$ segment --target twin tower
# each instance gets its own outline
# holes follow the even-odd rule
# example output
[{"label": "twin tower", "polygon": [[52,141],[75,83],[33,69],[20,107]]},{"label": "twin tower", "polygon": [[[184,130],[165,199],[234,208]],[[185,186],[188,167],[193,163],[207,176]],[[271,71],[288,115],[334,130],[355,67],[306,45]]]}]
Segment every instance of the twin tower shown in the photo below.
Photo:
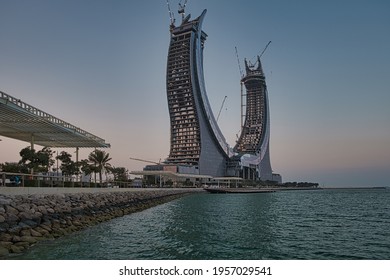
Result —
[{"label": "twin tower", "polygon": [[176,27],[172,22],[170,29],[171,37],[168,55],[166,79],[167,96],[170,119],[170,152],[165,164],[175,166],[178,173],[219,177],[240,177],[244,179],[281,182],[280,175],[272,173],[269,151],[270,123],[268,100],[265,78],[259,56],[256,64],[252,65],[245,60],[246,73],[241,82],[245,85],[246,93],[246,108],[245,119],[239,139],[234,147],[230,147],[219,128],[213,113],[206,93],[203,70],[203,50],[207,34],[202,31],[202,23],[206,13],[206,9],[198,18],[191,20],[189,15],[183,19],[181,25]]}]

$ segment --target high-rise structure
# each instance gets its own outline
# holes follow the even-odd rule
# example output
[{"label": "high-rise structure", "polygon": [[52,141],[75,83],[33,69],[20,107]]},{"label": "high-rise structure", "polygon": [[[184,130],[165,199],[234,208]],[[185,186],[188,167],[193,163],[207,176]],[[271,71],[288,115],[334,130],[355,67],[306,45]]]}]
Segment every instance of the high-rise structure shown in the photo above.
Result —
[{"label": "high-rise structure", "polygon": [[185,167],[189,173],[216,176],[225,176],[227,163],[229,159],[229,147],[217,124],[209,103],[205,87],[203,71],[203,50],[207,34],[202,31],[202,24],[206,10],[198,18],[191,20],[189,15],[183,19],[181,25],[176,27],[172,21],[170,30],[171,36],[167,64],[167,95],[170,118],[170,152],[167,163]]},{"label": "high-rise structure", "polygon": [[242,127],[240,136],[234,149],[240,156],[241,169],[240,176],[247,179],[259,180],[281,181],[277,174],[273,175],[270,162],[269,148],[270,128],[270,118],[268,100],[268,95],[264,72],[261,63],[260,58],[258,55],[256,63],[252,64],[245,59],[246,74],[241,81],[244,84],[246,93],[246,100],[245,104],[246,110],[244,123]]},{"label": "high-rise structure", "polygon": [[269,153],[269,142],[270,128],[267,90],[264,75],[259,56],[256,67],[245,60],[246,70],[246,75],[241,79],[246,89],[246,106],[245,121],[238,141],[234,149],[230,148],[220,130],[209,103],[205,87],[203,71],[203,51],[207,34],[202,31],[202,23],[206,14],[206,10],[196,19],[190,20],[190,15],[184,18],[184,9],[182,9],[182,23],[177,27],[172,19],[170,29],[171,36],[167,62],[167,72],[166,76],[167,96],[170,119],[170,153],[165,162],[166,166],[157,168],[167,170],[174,165],[174,172],[198,175],[207,175],[215,177],[234,176],[255,180],[270,180],[281,181],[280,175],[272,175]]}]

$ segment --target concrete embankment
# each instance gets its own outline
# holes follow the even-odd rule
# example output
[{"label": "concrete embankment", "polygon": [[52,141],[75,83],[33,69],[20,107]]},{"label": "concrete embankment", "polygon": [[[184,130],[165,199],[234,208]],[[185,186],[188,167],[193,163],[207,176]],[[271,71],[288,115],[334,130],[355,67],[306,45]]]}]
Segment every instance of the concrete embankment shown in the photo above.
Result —
[{"label": "concrete embankment", "polygon": [[67,189],[33,188],[0,188],[0,258],[5,258],[12,253],[19,253],[41,240],[56,238],[108,220],[138,211],[163,203],[167,202],[187,194],[202,191],[198,189],[101,189]]}]

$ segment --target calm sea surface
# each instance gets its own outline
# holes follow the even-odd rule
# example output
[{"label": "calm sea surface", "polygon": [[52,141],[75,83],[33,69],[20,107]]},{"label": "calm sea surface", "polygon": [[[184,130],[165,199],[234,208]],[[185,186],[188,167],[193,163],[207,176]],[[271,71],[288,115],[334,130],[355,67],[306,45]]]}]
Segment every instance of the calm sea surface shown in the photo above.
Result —
[{"label": "calm sea surface", "polygon": [[238,259],[390,259],[390,190],[338,190],[294,191],[254,194],[195,194],[137,213],[118,218],[71,235],[52,241],[47,241],[37,245],[23,255],[14,256],[18,259]]}]

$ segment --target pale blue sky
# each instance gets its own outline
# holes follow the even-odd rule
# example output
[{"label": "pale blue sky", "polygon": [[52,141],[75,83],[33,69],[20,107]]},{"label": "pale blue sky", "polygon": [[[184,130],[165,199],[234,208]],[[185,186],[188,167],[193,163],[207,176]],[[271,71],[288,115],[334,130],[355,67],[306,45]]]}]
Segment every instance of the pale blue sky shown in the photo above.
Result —
[{"label": "pale blue sky", "polygon": [[[206,86],[211,105],[216,116],[225,95],[229,96],[219,119],[220,127],[230,144],[234,145],[240,124],[240,79],[234,47],[237,46],[242,63],[244,57],[251,58],[260,52],[271,39],[271,44],[262,58],[268,86],[271,115],[271,163],[274,171],[282,174],[284,181],[312,181],[329,186],[390,186],[390,41],[390,1],[327,1],[247,0],[225,1],[188,0],[187,11],[194,17],[198,17],[204,8],[208,10],[202,29],[208,34],[204,54],[204,67]],[[165,86],[166,61],[169,42],[169,17],[165,0],[106,0],[0,0],[0,90],[103,138],[113,146],[109,150],[114,166],[123,166],[131,170],[141,170],[144,164],[128,160],[130,156],[156,161],[166,158],[169,152],[169,122]],[[0,136],[0,162],[19,160],[18,151],[29,144]],[[171,7],[176,13],[178,1],[171,0]],[[86,156],[91,150],[83,149],[81,156]]]}]

